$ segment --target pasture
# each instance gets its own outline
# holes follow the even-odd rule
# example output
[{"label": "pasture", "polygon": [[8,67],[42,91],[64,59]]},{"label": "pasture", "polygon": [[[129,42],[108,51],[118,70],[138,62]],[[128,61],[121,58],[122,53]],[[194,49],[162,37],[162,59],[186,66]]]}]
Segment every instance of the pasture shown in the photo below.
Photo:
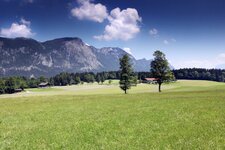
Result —
[{"label": "pasture", "polygon": [[157,93],[158,88],[157,85],[140,84],[128,91],[129,94],[125,95],[118,87],[117,81],[113,81],[111,85],[88,84],[62,87],[55,87],[44,89],[27,89],[25,92],[11,95],[0,95],[0,149],[101,149],[225,149],[225,83],[212,82],[208,81],[195,81],[181,80],[175,83],[167,84],[162,86],[163,93]]}]

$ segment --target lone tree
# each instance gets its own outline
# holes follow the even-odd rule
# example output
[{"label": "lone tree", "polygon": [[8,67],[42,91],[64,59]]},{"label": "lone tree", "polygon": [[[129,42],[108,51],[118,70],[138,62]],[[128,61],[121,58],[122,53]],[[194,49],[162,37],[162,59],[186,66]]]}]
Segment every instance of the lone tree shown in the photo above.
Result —
[{"label": "lone tree", "polygon": [[161,87],[162,83],[172,81],[170,80],[174,80],[174,76],[171,70],[170,69],[169,64],[166,58],[164,53],[158,50],[154,52],[153,56],[155,57],[153,61],[152,61],[150,65],[151,67],[150,71],[151,71],[152,76],[157,79],[157,82],[159,86],[159,92],[161,92]]},{"label": "lone tree", "polygon": [[126,94],[127,94],[127,90],[131,88],[132,82],[132,65],[130,63],[130,59],[128,55],[127,54],[123,56],[120,60],[120,80],[119,85],[120,83],[120,87],[125,93]]}]

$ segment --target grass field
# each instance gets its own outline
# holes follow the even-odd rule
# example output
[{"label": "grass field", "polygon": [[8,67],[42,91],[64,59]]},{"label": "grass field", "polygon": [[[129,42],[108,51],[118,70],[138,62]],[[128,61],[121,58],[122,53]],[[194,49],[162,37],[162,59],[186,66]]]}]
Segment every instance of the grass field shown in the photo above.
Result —
[{"label": "grass field", "polygon": [[183,80],[175,83],[163,85],[163,93],[157,93],[157,86],[142,84],[132,88],[127,95],[123,94],[116,83],[111,85],[103,84],[105,85],[90,84],[62,87],[57,87],[46,89],[29,89],[25,92],[17,94],[0,96],[0,149],[99,149],[225,149],[225,83],[212,82],[206,81],[193,81]]}]

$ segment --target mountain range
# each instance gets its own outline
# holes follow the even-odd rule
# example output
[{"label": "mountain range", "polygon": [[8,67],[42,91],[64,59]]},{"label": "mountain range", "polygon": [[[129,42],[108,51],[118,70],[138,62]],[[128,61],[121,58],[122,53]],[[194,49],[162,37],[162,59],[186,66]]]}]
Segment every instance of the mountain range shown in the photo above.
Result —
[{"label": "mountain range", "polygon": [[0,37],[0,76],[26,76],[28,77],[33,76],[37,77],[42,75],[49,77],[61,72],[90,72],[111,71],[115,71],[119,70],[119,59],[125,54],[129,55],[135,71],[149,71],[150,64],[151,60],[142,59],[138,60],[136,59],[121,48],[113,47],[105,47],[99,49],[89,45],[84,42],[79,38],[60,38],[43,42],[40,42],[33,39],[27,38],[6,38]]}]

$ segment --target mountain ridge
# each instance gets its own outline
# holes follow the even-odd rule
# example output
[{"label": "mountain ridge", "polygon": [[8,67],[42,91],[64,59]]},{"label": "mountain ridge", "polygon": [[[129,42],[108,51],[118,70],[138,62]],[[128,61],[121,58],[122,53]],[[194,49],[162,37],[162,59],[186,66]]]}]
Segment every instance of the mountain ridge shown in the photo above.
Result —
[{"label": "mountain ridge", "polygon": [[131,63],[133,64],[134,71],[149,71],[150,64],[151,60],[141,59],[139,60],[135,58],[122,49],[117,47],[110,47],[96,48],[87,44],[81,39],[77,37],[68,37],[58,38],[51,40],[40,42],[34,39],[28,38],[8,38],[0,37],[0,76],[11,76],[15,75],[26,76],[52,76],[58,73],[63,72],[90,72],[111,71],[115,71],[119,70],[119,59],[125,54],[129,55],[131,59]]}]

